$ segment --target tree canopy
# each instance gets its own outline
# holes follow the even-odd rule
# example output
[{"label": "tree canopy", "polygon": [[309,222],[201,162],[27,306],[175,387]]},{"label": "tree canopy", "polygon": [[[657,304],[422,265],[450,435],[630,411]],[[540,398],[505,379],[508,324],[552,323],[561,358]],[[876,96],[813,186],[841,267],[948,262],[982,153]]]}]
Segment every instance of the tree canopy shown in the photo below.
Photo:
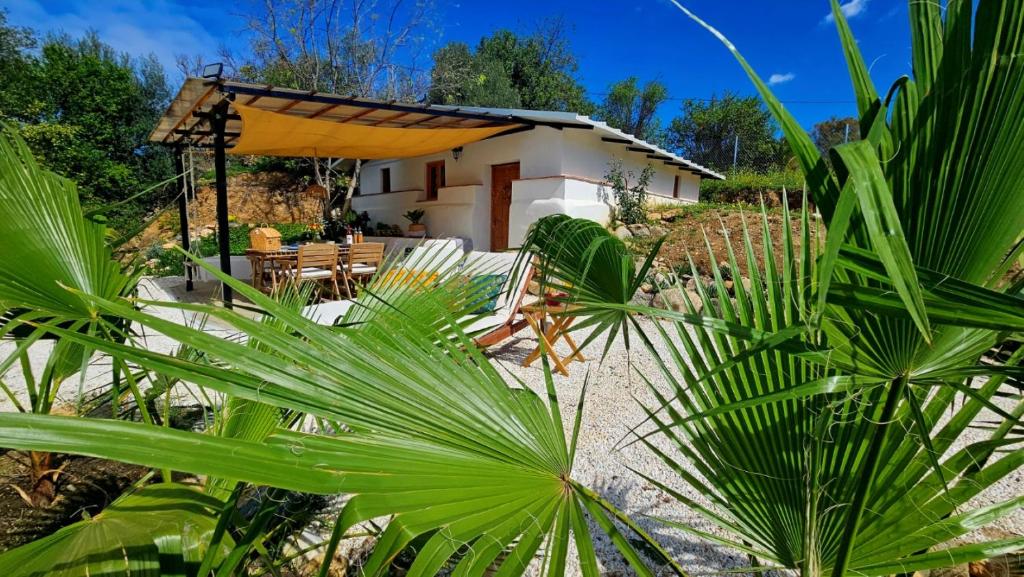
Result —
[{"label": "tree canopy", "polygon": [[860,139],[859,121],[853,117],[832,117],[815,124],[810,134],[815,144],[823,155],[827,155],[829,150],[835,146]]},{"label": "tree canopy", "polygon": [[[47,37],[40,43],[32,30],[7,26],[5,14],[0,13],[0,116],[14,121],[34,152],[46,167],[77,182],[86,208],[93,208],[122,200],[173,175],[169,151],[148,145],[147,136],[167,105],[170,96],[162,66],[153,56],[134,58],[116,51],[92,33],[77,40],[65,35]],[[169,190],[155,190],[148,198],[117,208],[111,216],[115,225],[133,223],[154,205],[165,200]]]},{"label": "tree canopy", "polygon": [[658,80],[649,81],[640,87],[636,77],[632,76],[612,84],[607,95],[597,111],[597,117],[614,127],[652,143],[660,143],[663,139],[659,120],[655,115],[659,106],[667,99],[668,93],[666,86]]},{"label": "tree canopy", "polygon": [[[777,126],[771,115],[756,96],[743,97],[731,92],[706,100],[688,99],[682,102],[682,115],[673,119],[667,130],[667,144],[691,160],[717,170],[739,169],[766,170],[784,163],[786,146],[776,136]],[[734,151],[736,155],[735,168],[733,164]]]},{"label": "tree canopy", "polygon": [[508,30],[500,30],[482,39],[474,52],[465,43],[451,42],[435,51],[427,99],[429,103],[567,111],[588,114],[594,109],[593,104],[585,97],[585,90],[575,77],[577,62],[562,31],[563,27],[555,21],[524,37]]}]

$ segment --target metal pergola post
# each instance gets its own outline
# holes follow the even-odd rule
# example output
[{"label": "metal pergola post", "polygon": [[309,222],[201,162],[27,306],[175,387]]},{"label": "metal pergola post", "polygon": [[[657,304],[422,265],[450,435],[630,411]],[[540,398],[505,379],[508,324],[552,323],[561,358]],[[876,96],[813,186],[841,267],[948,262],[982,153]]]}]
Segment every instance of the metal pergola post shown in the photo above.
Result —
[{"label": "metal pergola post", "polygon": [[[210,121],[214,137],[216,192],[216,210],[218,241],[220,256],[220,270],[230,277],[231,271],[230,236],[228,214],[225,135],[225,130],[228,117],[228,101],[224,100],[214,106]],[[222,283],[222,297],[226,307],[232,308],[233,290],[226,283]]]},{"label": "metal pergola post", "polygon": [[[190,231],[188,217],[187,197],[190,192],[189,187],[189,179],[185,172],[183,154],[183,150],[180,146],[175,149],[175,168],[179,185],[178,208],[182,247],[185,252],[190,252]],[[192,291],[194,287],[191,267],[187,257],[183,257],[186,277],[186,291]]]}]

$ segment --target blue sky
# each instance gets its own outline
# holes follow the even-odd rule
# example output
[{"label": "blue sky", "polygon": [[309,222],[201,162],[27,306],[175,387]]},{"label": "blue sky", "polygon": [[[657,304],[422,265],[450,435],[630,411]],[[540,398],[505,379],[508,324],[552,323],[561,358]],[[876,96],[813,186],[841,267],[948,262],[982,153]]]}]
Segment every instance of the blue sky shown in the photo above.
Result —
[{"label": "blue sky", "polygon": [[[752,94],[751,84],[727,50],[713,37],[682,14],[669,0],[614,1],[524,0],[505,4],[483,0],[436,0],[435,32],[427,41],[428,49],[454,39],[474,45],[481,37],[500,27],[529,32],[545,17],[561,16],[570,28],[568,35],[579,62],[579,76],[593,100],[599,100],[611,82],[633,74],[643,80],[655,78],[667,84],[671,98],[658,113],[665,119],[676,115],[683,97],[706,98],[726,90]],[[682,0],[685,5],[730,37],[764,79],[774,78],[776,93],[805,127],[833,115],[848,115],[854,111],[853,97],[827,0]],[[136,54],[155,53],[168,68],[173,83],[181,77],[172,67],[175,54],[204,54],[214,61],[218,46],[244,48],[245,40],[239,14],[245,9],[245,1],[201,0],[0,0],[14,24],[78,35],[91,27],[116,48]],[[843,5],[880,92],[910,68],[910,43],[906,3],[900,0],[845,0]]]}]

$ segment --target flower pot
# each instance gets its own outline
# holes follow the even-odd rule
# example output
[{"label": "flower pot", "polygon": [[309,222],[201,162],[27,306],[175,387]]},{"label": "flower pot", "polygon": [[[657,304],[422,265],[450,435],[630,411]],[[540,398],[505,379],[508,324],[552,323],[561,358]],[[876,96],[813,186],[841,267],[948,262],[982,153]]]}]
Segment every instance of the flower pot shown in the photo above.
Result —
[{"label": "flower pot", "polygon": [[408,231],[410,235],[422,236],[426,235],[427,228],[425,224],[419,223],[413,223],[408,226]]}]

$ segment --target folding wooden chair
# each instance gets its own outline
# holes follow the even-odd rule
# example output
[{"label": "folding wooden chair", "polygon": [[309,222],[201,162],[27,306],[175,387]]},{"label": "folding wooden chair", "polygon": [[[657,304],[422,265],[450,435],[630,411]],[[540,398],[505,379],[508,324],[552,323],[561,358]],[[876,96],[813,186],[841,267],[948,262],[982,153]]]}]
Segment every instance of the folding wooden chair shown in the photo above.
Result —
[{"label": "folding wooden chair", "polygon": [[299,247],[297,258],[296,268],[285,272],[286,278],[292,279],[298,284],[307,280],[314,280],[329,283],[333,297],[340,298],[340,291],[338,283],[338,246],[331,244],[310,244]]},{"label": "folding wooden chair", "polygon": [[346,289],[347,296],[351,299],[352,295],[349,285],[350,280],[364,279],[375,274],[383,261],[385,247],[385,243],[357,243],[350,246],[347,260],[342,266],[343,279]]}]

